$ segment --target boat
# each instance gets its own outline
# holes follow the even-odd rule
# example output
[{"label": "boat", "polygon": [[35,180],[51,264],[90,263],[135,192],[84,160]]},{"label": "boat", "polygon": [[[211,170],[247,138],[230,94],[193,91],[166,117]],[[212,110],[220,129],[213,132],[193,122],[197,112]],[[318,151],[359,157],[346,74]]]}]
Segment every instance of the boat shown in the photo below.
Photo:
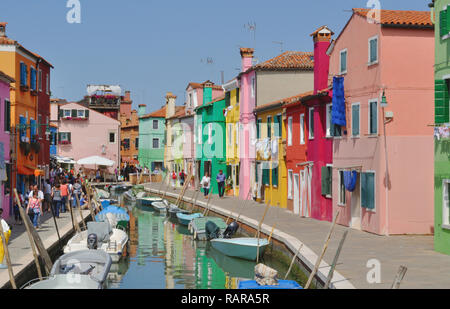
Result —
[{"label": "boat", "polygon": [[[177,213],[187,214],[191,213],[189,211],[185,210],[182,209],[173,204],[170,203],[167,209],[168,214],[170,219],[178,220],[177,219]],[[167,202],[166,206],[168,204]]]},{"label": "boat", "polygon": [[245,281],[240,281],[238,287],[238,289],[303,289],[296,281],[290,280],[278,280],[278,285],[260,285],[254,280],[247,280]]},{"label": "boat", "polygon": [[107,191],[97,188],[95,188],[95,190],[99,199],[109,199],[110,197],[110,193]]},{"label": "boat", "polygon": [[203,217],[203,214],[199,213],[188,214],[178,213],[176,215],[179,223],[183,225],[188,226],[189,224],[194,218]]},{"label": "boat", "polygon": [[26,285],[26,289],[101,289],[105,287],[108,276],[112,263],[112,259],[106,252],[99,250],[83,250],[69,253],[62,256],[55,262],[51,270],[49,278],[45,280],[33,283],[31,282]]},{"label": "boat", "polygon": [[[128,237],[127,233],[120,229],[112,228],[111,223],[106,221],[102,222],[87,222],[88,229],[76,234],[70,239],[64,249],[64,253],[68,253],[88,249],[90,246],[98,250],[102,250],[108,253],[111,257],[114,263],[118,262],[121,258],[128,241]],[[96,235],[94,240],[92,240],[92,234]],[[92,242],[95,241],[95,244],[88,243],[88,240]]]},{"label": "boat", "polygon": [[256,260],[257,256],[258,246],[259,248],[259,256],[262,257],[269,243],[267,239],[248,238],[244,237],[239,237],[230,239],[224,238],[218,238],[210,240],[212,247],[224,254],[228,256],[240,258],[250,260]]},{"label": "boat", "polygon": [[161,213],[166,213],[167,211],[167,205],[161,201],[162,202],[157,201],[159,202],[153,202],[152,205],[153,209],[158,212]]},{"label": "boat", "polygon": [[139,206],[148,207],[153,207],[153,203],[158,202],[163,202],[163,200],[161,198],[157,197],[147,197],[141,196],[143,197],[137,197],[137,199],[136,199]]},{"label": "boat", "polygon": [[95,217],[96,221],[100,222],[108,220],[111,224],[111,217],[112,217],[115,223],[114,228],[118,228],[120,229],[127,230],[128,224],[130,220],[130,217],[125,209],[117,206],[111,205],[108,206],[103,208],[103,210],[98,213]]},{"label": "boat", "polygon": [[123,195],[125,201],[133,203],[134,202],[136,202],[136,197],[133,192],[132,190],[127,190],[129,191],[126,191]]},{"label": "boat", "polygon": [[254,272],[255,262],[225,255],[220,252],[212,247],[209,242],[207,242],[206,253],[207,256],[212,258],[219,267],[232,278],[241,278],[246,280],[250,280],[254,278]]},{"label": "boat", "polygon": [[194,239],[198,240],[203,241],[208,239],[206,229],[206,223],[209,222],[213,222],[215,225],[219,230],[218,232],[221,234],[224,232],[227,227],[226,223],[222,218],[214,217],[197,217],[199,218],[194,218],[190,223],[188,228],[194,235]]}]

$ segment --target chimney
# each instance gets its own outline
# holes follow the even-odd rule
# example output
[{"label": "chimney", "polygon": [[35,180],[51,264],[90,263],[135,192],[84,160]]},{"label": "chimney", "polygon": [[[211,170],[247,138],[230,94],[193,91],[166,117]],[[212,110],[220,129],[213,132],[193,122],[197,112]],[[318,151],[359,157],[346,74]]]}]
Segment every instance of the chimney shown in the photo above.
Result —
[{"label": "chimney", "polygon": [[5,22],[1,22],[0,25],[0,37],[6,37],[6,27],[7,23]]},{"label": "chimney", "polygon": [[242,72],[244,72],[248,70],[248,69],[252,67],[252,63],[254,51],[254,49],[250,48],[240,48],[240,52],[242,61]]},{"label": "chimney", "polygon": [[313,37],[314,45],[314,92],[315,94],[319,91],[324,89],[328,87],[328,82],[329,68],[330,58],[328,54],[327,56],[327,51],[331,43],[331,38],[334,33],[326,26],[322,26],[312,33],[311,36]]},{"label": "chimney", "polygon": [[139,104],[138,113],[138,117],[141,117],[145,115],[146,113],[146,104],[141,104],[140,106]]},{"label": "chimney", "polygon": [[129,91],[125,91],[124,101],[131,101],[131,92]]},{"label": "chimney", "polygon": [[166,97],[166,118],[169,118],[175,115],[175,105],[177,96],[173,95],[171,92],[167,92]]},{"label": "chimney", "polygon": [[203,105],[204,105],[212,101],[212,88],[214,84],[214,83],[208,80],[209,81],[204,82],[203,85]]}]

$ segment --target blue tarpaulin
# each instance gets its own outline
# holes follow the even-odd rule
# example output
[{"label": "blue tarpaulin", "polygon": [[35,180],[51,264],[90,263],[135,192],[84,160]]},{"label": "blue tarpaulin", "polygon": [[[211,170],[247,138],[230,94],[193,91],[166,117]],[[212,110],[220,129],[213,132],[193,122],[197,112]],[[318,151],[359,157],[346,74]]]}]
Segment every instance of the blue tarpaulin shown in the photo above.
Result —
[{"label": "blue tarpaulin", "polygon": [[357,172],[355,171],[349,172],[351,171],[345,171],[344,174],[344,184],[347,191],[352,192],[355,190],[356,186],[357,176]]},{"label": "blue tarpaulin", "polygon": [[116,217],[118,221],[129,221],[130,219],[129,215],[128,215],[127,211],[122,208],[115,206],[112,206],[112,205],[105,208],[95,217],[97,221],[104,221],[107,213],[111,213],[112,214]]},{"label": "blue tarpaulin", "polygon": [[346,127],[346,113],[345,104],[344,81],[344,77],[333,77],[333,87],[332,110],[332,122],[333,124]]}]

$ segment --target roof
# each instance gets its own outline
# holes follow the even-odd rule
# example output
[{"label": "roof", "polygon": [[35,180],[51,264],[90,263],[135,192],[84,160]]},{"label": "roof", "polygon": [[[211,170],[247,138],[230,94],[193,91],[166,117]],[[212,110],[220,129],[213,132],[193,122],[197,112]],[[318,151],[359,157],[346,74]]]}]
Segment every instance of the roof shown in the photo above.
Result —
[{"label": "roof", "polygon": [[225,100],[225,95],[226,94],[222,95],[207,103],[203,105],[198,106],[195,110],[199,110],[203,108],[208,107],[212,105],[217,102],[224,100]]},{"label": "roof", "polygon": [[310,91],[295,95],[294,96],[288,97],[272,102],[259,106],[254,109],[255,112],[260,112],[277,108],[284,107],[288,107],[297,103],[301,101],[304,101],[309,99],[313,97],[327,95],[328,93],[328,89],[327,89],[319,91],[315,94],[314,95],[314,91]]},{"label": "roof", "polygon": [[153,118],[165,118],[166,114],[166,106],[165,106],[160,109],[151,113],[145,115],[141,117],[140,118],[140,119]]},{"label": "roof", "polygon": [[167,118],[167,119],[171,119],[178,118],[185,115],[185,106],[176,106],[175,109],[176,107],[175,114],[171,117]]},{"label": "roof", "polygon": [[48,65],[53,68],[53,65],[46,60],[38,54],[27,49],[15,40],[11,39],[7,37],[0,37],[0,45],[14,45],[28,53],[37,58],[42,60],[43,61]]},{"label": "roof", "polygon": [[397,26],[416,27],[433,28],[434,25],[431,19],[431,15],[429,11],[413,11],[391,10],[380,10],[380,20],[379,22],[371,18],[370,15],[368,18],[368,13],[372,11],[371,9],[353,8],[353,13],[362,17],[370,19],[379,23],[384,26]]},{"label": "roof", "polygon": [[213,86],[212,88],[216,90],[222,90],[223,92],[223,88],[219,85],[216,85],[212,82],[208,80],[202,83],[197,83],[193,82],[189,83],[186,89],[186,90],[190,87],[194,88],[192,89],[197,89],[201,88],[202,89],[204,88],[204,84],[208,83],[208,82],[213,84]]},{"label": "roof", "polygon": [[10,82],[10,83],[14,83],[15,81],[15,79],[4,73],[5,72],[0,71],[0,78],[3,79],[4,79]]},{"label": "roof", "polygon": [[314,52],[287,51],[276,57],[262,63],[253,66],[250,70],[309,70],[314,70]]}]

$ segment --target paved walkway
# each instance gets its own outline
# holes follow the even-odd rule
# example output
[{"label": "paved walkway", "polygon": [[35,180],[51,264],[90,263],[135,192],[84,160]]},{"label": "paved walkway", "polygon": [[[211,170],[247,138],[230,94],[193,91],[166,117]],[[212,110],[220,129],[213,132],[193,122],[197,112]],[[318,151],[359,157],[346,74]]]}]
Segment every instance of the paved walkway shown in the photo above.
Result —
[{"label": "paved walkway", "polygon": [[[334,287],[339,288],[349,288],[354,287],[360,289],[390,288],[401,265],[405,265],[408,269],[400,288],[409,289],[434,288],[432,289],[450,288],[450,256],[445,255],[435,252],[433,248],[433,236],[380,236],[360,231],[349,229],[349,233],[341,253],[336,270],[338,274],[333,277]],[[290,242],[291,251],[295,252],[300,242],[308,247],[301,250],[301,255],[304,259],[309,260],[309,265],[314,265],[323,248],[324,242],[331,226],[330,222],[323,222],[297,216],[288,211],[271,207],[266,216],[263,229],[269,234],[274,224],[276,224],[273,238]],[[257,226],[263,215],[266,205],[252,201],[243,201],[233,197],[226,197],[222,199],[215,195],[210,199],[213,210],[227,216],[234,211],[236,217],[244,203],[241,219],[253,226]],[[319,276],[326,276],[342,236],[347,228],[337,224],[324,258],[325,263],[321,264]],[[380,283],[369,283],[367,279],[369,271],[375,267],[367,268],[368,261],[375,259],[380,262],[381,274]],[[184,199],[190,202],[195,192],[188,190]],[[146,188],[155,191],[159,190],[159,185],[146,184]],[[206,206],[206,200],[203,195],[199,195],[200,206]],[[180,190],[169,189],[168,196],[176,196]]]},{"label": "paved walkway", "polygon": [[[15,276],[19,275],[28,265],[33,264],[34,266],[34,259],[25,225],[14,225],[14,218],[11,218],[8,223],[12,228],[12,233],[8,245],[13,266],[13,272]],[[59,241],[51,213],[45,213],[43,217],[41,217],[41,227],[38,232],[44,245],[47,250]],[[73,232],[73,227],[70,212],[67,212],[60,215],[60,219],[57,219],[57,224],[61,238]],[[7,284],[9,284],[9,277],[8,270],[0,270],[0,288],[3,288]],[[86,218],[90,215],[90,210],[83,210],[83,217]],[[80,215],[78,209],[74,209],[76,214],[77,221],[80,222]]]}]

